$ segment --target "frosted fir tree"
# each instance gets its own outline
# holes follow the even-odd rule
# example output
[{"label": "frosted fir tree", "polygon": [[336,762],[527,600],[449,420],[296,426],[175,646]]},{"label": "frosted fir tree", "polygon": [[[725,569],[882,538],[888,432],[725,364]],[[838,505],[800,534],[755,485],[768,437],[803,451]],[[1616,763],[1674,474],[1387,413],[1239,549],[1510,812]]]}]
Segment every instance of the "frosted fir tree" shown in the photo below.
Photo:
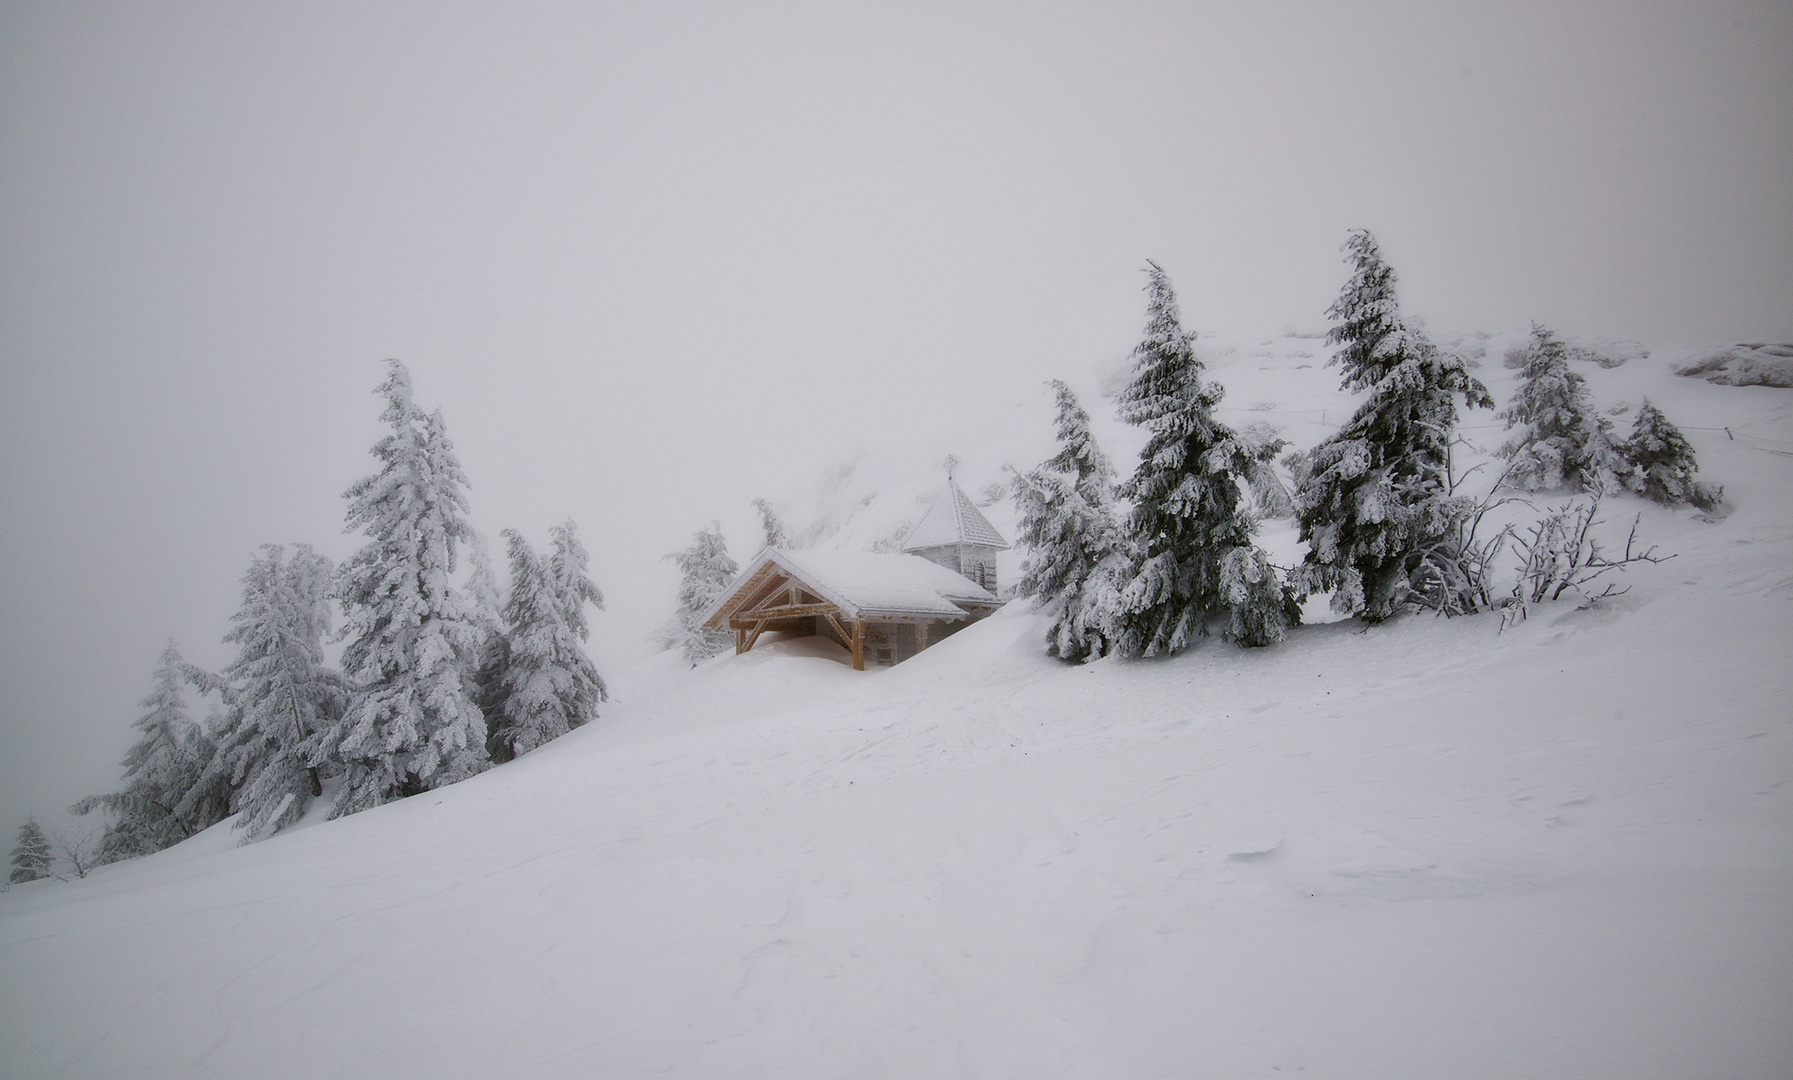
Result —
[{"label": "frosted fir tree", "polygon": [[52,877],[53,851],[49,838],[34,819],[29,819],[18,829],[16,845],[10,856],[9,883],[20,884]]},{"label": "frosted fir tree", "polygon": [[482,640],[473,677],[474,699],[485,719],[489,752],[492,746],[491,737],[500,723],[501,688],[497,684],[507,646],[502,614],[503,596],[491,564],[489,549],[484,535],[475,531],[469,545],[469,575],[463,591],[471,605],[474,619],[480,630]]},{"label": "frosted fir tree", "polygon": [[[199,725],[195,736],[193,754],[199,766],[194,784],[181,797],[176,810],[183,819],[194,823],[197,828],[204,828],[223,820],[233,812],[237,793],[222,770],[214,772],[212,767],[218,760],[220,741],[228,726],[227,710],[216,706],[211,709],[205,722]],[[226,698],[232,691],[220,677],[206,673],[191,665],[186,665],[183,672],[189,683],[202,693],[217,693]]]},{"label": "frosted fir tree", "polygon": [[789,546],[789,538],[782,522],[768,501],[762,498],[753,500],[753,505],[759,513],[764,537],[764,546],[768,548],[785,548]]},{"label": "frosted fir tree", "polygon": [[1053,619],[1047,635],[1049,655],[1082,663],[1109,653],[1113,646],[1113,623],[1127,566],[1123,539],[1114,509],[1114,470],[1092,435],[1088,416],[1067,384],[1054,380],[1049,383],[1056,395],[1058,453],[1039,467],[1014,477],[1013,491],[1019,513],[1018,538],[1029,550],[1016,593],[1036,598]]},{"label": "frosted fir tree", "polygon": [[225,710],[216,752],[199,784],[183,803],[184,810],[220,780],[233,792],[232,807],[240,814],[234,826],[244,842],[295,823],[322,792],[322,778],[336,769],[322,741],[343,712],[348,690],[340,675],[324,665],[323,642],[329,631],[332,565],[307,545],[297,545],[289,559],[283,545],[265,545],[243,578],[242,603],[224,640],[238,646],[237,656],[220,674],[225,690]]},{"label": "frosted fir tree", "polygon": [[1716,509],[1722,501],[1723,488],[1696,481],[1697,463],[1694,450],[1680,431],[1658,408],[1645,399],[1635,419],[1632,432],[1621,448],[1629,467],[1625,483],[1636,492],[1665,505],[1689,503],[1706,510]]},{"label": "frosted fir tree", "polygon": [[337,817],[464,779],[488,767],[485,719],[475,699],[474,679],[485,637],[474,601],[451,583],[459,546],[472,540],[465,480],[439,412],[425,415],[414,402],[408,370],[395,359],[378,391],[388,403],[381,417],[393,430],[371,448],[380,468],[348,489],[347,531],[360,531],[368,542],[340,567],[335,593],[344,610],[342,667],[351,689],[345,713],[320,741],[324,752],[340,761],[344,775],[330,815]]},{"label": "frosted fir tree", "polygon": [[464,591],[472,609],[474,617],[489,638],[502,634],[502,613],[503,595],[492,567],[487,543],[484,535],[474,530],[469,546],[469,564],[470,570]]},{"label": "frosted fir tree", "polygon": [[1278,457],[1289,445],[1273,425],[1263,421],[1251,421],[1239,433],[1248,448],[1254,469],[1247,478],[1256,513],[1261,518],[1288,518],[1294,515],[1293,496],[1276,469]]},{"label": "frosted fir tree", "polygon": [[1134,506],[1129,521],[1132,567],[1120,596],[1115,628],[1122,652],[1147,656],[1181,650],[1210,633],[1210,624],[1225,619],[1224,635],[1242,646],[1262,646],[1281,640],[1289,626],[1299,622],[1299,606],[1266,556],[1251,543],[1255,522],[1244,499],[1244,486],[1258,465],[1252,446],[1212,415],[1225,390],[1217,383],[1203,383],[1194,334],[1183,332],[1173,288],[1161,268],[1149,263],[1148,318],[1143,339],[1134,351],[1135,375],[1118,399],[1121,417],[1151,432],[1135,473],[1120,491]]},{"label": "frosted fir tree", "polygon": [[518,532],[506,530],[512,586],[504,611],[508,627],[504,662],[497,682],[500,689],[499,719],[491,735],[494,760],[510,760],[595,719],[599,704],[607,699],[606,687],[582,645],[589,632],[583,606],[589,603],[602,608],[602,596],[585,573],[587,556],[570,521],[554,529],[554,551],[547,560],[540,559]]},{"label": "frosted fir tree", "polygon": [[1494,407],[1486,388],[1469,374],[1461,358],[1437,348],[1426,336],[1402,323],[1394,289],[1395,278],[1368,231],[1353,231],[1344,247],[1354,273],[1327,314],[1334,322],[1327,341],[1343,346],[1329,362],[1341,366],[1346,390],[1370,392],[1345,426],[1308,453],[1294,503],[1301,537],[1310,546],[1298,576],[1306,590],[1332,592],[1332,609],[1373,622],[1388,618],[1404,604],[1415,603],[1448,612],[1477,610],[1486,596],[1485,583],[1477,581],[1463,526],[1475,506],[1470,498],[1455,494],[1450,462],[1460,395],[1472,406]]},{"label": "frosted fir tree", "polygon": [[677,610],[660,632],[657,639],[663,648],[679,649],[692,666],[721,653],[730,645],[729,634],[705,629],[699,622],[701,615],[718,600],[740,569],[728,553],[719,523],[713,521],[694,535],[692,545],[683,551],[668,554],[663,558],[678,565],[681,575]]},{"label": "frosted fir tree", "polygon": [[197,724],[190,719],[182,687],[187,667],[172,639],[160,657],[151,692],[141,703],[146,712],[132,725],[141,735],[123,759],[123,791],[84,798],[70,809],[82,816],[101,809],[111,817],[99,841],[98,862],[111,862],[152,853],[174,845],[214,822],[177,813],[181,800],[194,787],[211,757],[211,748]]},{"label": "frosted fir tree", "polygon": [[[576,523],[570,519],[550,529],[551,553],[546,563],[564,621],[582,643],[589,637],[589,622],[586,612],[587,606],[604,611],[605,603],[601,590],[589,577],[589,555],[578,537]],[[597,681],[599,702],[606,699],[601,678]]]},{"label": "frosted fir tree", "polygon": [[1523,429],[1496,451],[1510,462],[1506,482],[1529,491],[1552,490],[1567,487],[1580,491],[1601,492],[1615,488],[1624,465],[1611,439],[1611,423],[1597,414],[1583,376],[1570,369],[1567,347],[1546,328],[1534,322],[1521,369],[1521,382],[1509,404],[1497,414],[1509,429],[1519,425]]}]

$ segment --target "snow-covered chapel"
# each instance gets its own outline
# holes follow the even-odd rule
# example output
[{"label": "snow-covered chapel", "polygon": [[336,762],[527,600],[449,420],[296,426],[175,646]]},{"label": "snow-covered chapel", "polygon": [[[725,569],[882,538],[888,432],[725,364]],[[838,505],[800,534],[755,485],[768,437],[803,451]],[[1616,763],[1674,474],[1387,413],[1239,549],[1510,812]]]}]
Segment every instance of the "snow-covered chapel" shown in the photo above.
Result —
[{"label": "snow-covered chapel", "polygon": [[851,651],[854,669],[863,671],[868,661],[887,666],[903,661],[999,608],[996,554],[1010,546],[949,476],[947,485],[903,538],[901,554],[768,548],[756,555],[703,616],[702,625],[714,631],[734,631],[737,653],[747,652],[764,632],[825,635]]}]

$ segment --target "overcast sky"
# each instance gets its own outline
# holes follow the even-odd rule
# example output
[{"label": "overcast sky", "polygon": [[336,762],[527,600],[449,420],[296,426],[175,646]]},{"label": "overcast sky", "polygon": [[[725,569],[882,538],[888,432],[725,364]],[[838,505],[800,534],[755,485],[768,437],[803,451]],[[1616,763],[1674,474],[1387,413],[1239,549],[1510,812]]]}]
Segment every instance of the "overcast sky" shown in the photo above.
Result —
[{"label": "overcast sky", "polygon": [[8,4],[0,8],[0,554],[0,830],[112,786],[161,642],[172,633],[194,661],[217,668],[249,555],[261,542],[306,540],[341,558],[342,489],[371,469],[383,357],[406,360],[424,406],[442,408],[470,479],[475,523],[488,534],[516,526],[540,544],[553,521],[577,518],[610,601],[592,648],[602,670],[635,660],[672,605],[673,571],[656,560],[711,517],[745,521],[747,498],[790,490],[859,445],[974,420],[981,403],[1127,353],[1143,321],[1140,267],[1151,257],[1172,273],[1189,323],[1210,330],[1316,329],[1345,274],[1337,250],[1349,226],[1373,228],[1400,274],[1403,305],[1437,328],[1508,330],[1539,319],[1564,332],[1682,343],[1793,338],[1793,5],[1778,3],[859,5],[357,3]]}]

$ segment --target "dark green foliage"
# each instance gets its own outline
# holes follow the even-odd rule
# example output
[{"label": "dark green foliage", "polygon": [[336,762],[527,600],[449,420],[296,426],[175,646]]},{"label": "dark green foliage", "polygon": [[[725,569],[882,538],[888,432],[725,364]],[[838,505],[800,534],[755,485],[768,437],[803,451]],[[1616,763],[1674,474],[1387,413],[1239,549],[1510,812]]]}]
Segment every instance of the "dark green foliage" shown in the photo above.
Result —
[{"label": "dark green foliage", "polygon": [[142,735],[124,757],[124,788],[120,792],[84,798],[71,809],[79,815],[103,809],[112,816],[100,840],[98,862],[109,862],[154,853],[187,838],[217,821],[195,810],[181,811],[181,802],[198,782],[214,751],[209,739],[188,716],[181,685],[189,672],[172,640],[161,657],[151,694],[142,703],[147,712],[133,724]]},{"label": "dark green foliage", "polygon": [[1621,448],[1632,469],[1626,481],[1633,490],[1665,505],[1691,503],[1703,509],[1714,510],[1722,500],[1723,488],[1696,482],[1697,464],[1694,451],[1680,431],[1664,414],[1646,399],[1635,418],[1632,434]]},{"label": "dark green foliage", "polygon": [[1058,454],[1037,468],[1015,477],[1013,486],[1019,512],[1019,540],[1029,551],[1017,593],[1038,598],[1054,619],[1048,634],[1048,654],[1079,663],[1100,657],[1112,649],[1111,622],[1118,594],[1117,582],[1125,566],[1123,542],[1114,513],[1114,476],[1111,464],[1095,442],[1087,416],[1068,385],[1055,380],[1050,383],[1056,393]]},{"label": "dark green foliage", "polygon": [[1195,335],[1183,332],[1174,292],[1163,270],[1150,264],[1148,320],[1143,339],[1134,352],[1135,376],[1118,401],[1122,418],[1152,432],[1136,472],[1121,491],[1134,505],[1129,524],[1133,568],[1121,594],[1117,630],[1121,651],[1142,656],[1179,651],[1210,632],[1210,623],[1226,619],[1225,635],[1243,646],[1262,646],[1281,639],[1287,627],[1299,621],[1299,606],[1251,539],[1256,524],[1244,500],[1244,483],[1261,465],[1256,448],[1212,415],[1225,390],[1200,378],[1203,366],[1195,351]]},{"label": "dark green foliage", "polygon": [[312,800],[322,793],[321,776],[333,769],[322,742],[323,734],[341,716],[348,691],[340,675],[324,666],[323,643],[328,630],[332,566],[327,558],[300,544],[289,559],[283,546],[266,544],[243,578],[243,601],[224,640],[238,645],[238,653],[218,682],[226,703],[217,748],[200,781],[181,803],[183,812],[197,808],[221,787],[230,794],[230,808],[240,813],[236,826],[244,840],[296,823]]},{"label": "dark green foliage", "polygon": [[490,727],[489,748],[495,761],[508,761],[594,719],[608,691],[580,643],[589,635],[584,605],[603,606],[601,593],[585,574],[588,558],[570,521],[553,529],[554,550],[547,560],[539,558],[520,534],[510,529],[503,532],[509,546],[511,589],[503,611],[506,627],[501,660],[490,687],[496,707]]},{"label": "dark green foliage", "polygon": [[1428,338],[1402,324],[1393,290],[1394,276],[1369,233],[1356,230],[1344,246],[1355,272],[1328,314],[1335,321],[1327,341],[1344,346],[1331,360],[1343,368],[1345,388],[1370,391],[1367,399],[1340,430],[1308,454],[1307,471],[1294,500],[1302,537],[1310,546],[1300,574],[1309,591],[1331,591],[1333,609],[1375,622],[1390,616],[1407,602],[1451,612],[1478,609],[1486,592],[1467,570],[1460,528],[1473,510],[1473,501],[1453,493],[1449,451],[1457,421],[1457,395],[1473,406],[1494,406],[1485,386],[1469,375],[1461,359],[1437,348]]},{"label": "dark green foliage", "polygon": [[1523,381],[1506,407],[1497,414],[1509,428],[1522,424],[1524,430],[1499,448],[1499,455],[1511,461],[1506,478],[1513,486],[1533,491],[1563,488],[1599,492],[1613,488],[1624,469],[1610,438],[1610,422],[1596,413],[1584,378],[1569,368],[1567,347],[1546,328],[1534,322],[1521,369]]},{"label": "dark green foliage", "polygon": [[681,574],[677,610],[657,636],[663,648],[679,648],[691,667],[729,648],[732,638],[729,633],[707,630],[700,624],[700,616],[720,597],[740,569],[729,554],[718,522],[713,521],[694,535],[692,545],[683,551],[669,554],[663,557],[679,566]]},{"label": "dark green foliage", "polygon": [[34,819],[28,819],[20,828],[17,835],[17,843],[10,856],[10,871],[8,880],[12,883],[19,884],[51,877],[53,854],[49,839]]},{"label": "dark green foliage", "polygon": [[754,500],[752,504],[759,514],[764,535],[764,546],[768,548],[784,548],[790,546],[787,533],[775,510],[767,500],[761,498]]},{"label": "dark green foliage", "polygon": [[393,359],[379,392],[388,403],[381,417],[393,430],[371,449],[381,467],[346,490],[348,530],[360,532],[367,540],[340,568],[335,589],[344,616],[342,668],[351,688],[345,710],[320,739],[321,751],[342,764],[342,779],[330,815],[336,817],[460,781],[488,767],[485,717],[475,700],[475,679],[486,649],[488,629],[474,600],[451,583],[460,544],[475,540],[467,518],[466,482],[439,411],[425,414],[414,402],[410,377],[404,365]]}]

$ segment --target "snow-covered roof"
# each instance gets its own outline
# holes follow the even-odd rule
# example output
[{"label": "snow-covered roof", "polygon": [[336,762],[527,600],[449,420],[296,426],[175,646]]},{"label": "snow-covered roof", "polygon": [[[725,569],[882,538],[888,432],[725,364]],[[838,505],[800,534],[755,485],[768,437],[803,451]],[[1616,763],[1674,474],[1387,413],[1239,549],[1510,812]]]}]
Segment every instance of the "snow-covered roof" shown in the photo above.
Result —
[{"label": "snow-covered roof", "polygon": [[933,617],[955,619],[971,614],[962,604],[985,606],[997,604],[996,596],[959,574],[915,555],[799,549],[767,549],[755,557],[702,618],[703,625],[722,621],[747,601],[752,580],[765,577],[775,569],[782,569],[850,618]]},{"label": "snow-covered roof", "polygon": [[946,488],[938,495],[920,520],[904,539],[902,550],[908,552],[934,547],[963,544],[1007,550],[1010,546],[1001,536],[953,480],[949,478]]}]

